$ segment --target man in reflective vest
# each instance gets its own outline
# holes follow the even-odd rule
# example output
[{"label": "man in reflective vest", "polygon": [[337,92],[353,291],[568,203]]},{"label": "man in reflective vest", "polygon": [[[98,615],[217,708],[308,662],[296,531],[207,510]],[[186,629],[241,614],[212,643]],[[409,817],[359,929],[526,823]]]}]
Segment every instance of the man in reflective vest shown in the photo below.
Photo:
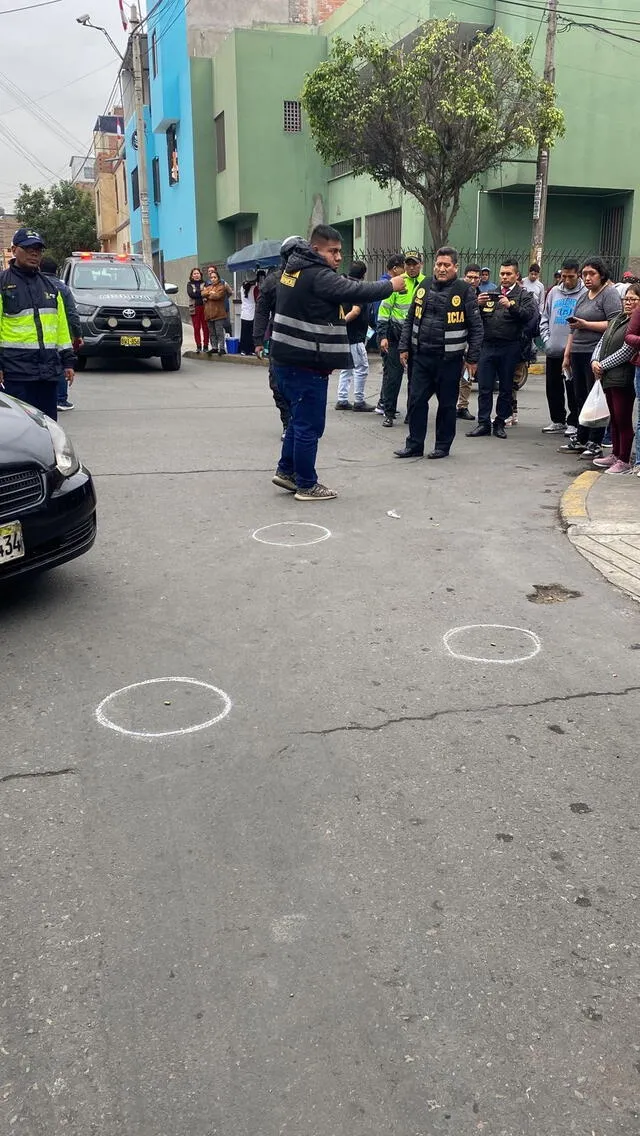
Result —
[{"label": "man in reflective vest", "polygon": [[20,228],[14,235],[12,243],[13,258],[8,268],[0,273],[0,379],[6,393],[32,405],[53,419],[57,419],[57,383],[62,372],[68,383],[73,382],[75,360],[63,298],[54,281],[39,270],[45,245],[42,237],[34,229]]},{"label": "man in reflective vest", "polygon": [[458,253],[454,248],[447,246],[437,250],[433,276],[430,281],[424,280],[416,292],[400,337],[399,352],[403,366],[412,365],[412,371],[408,410],[409,432],[403,449],[394,451],[397,458],[422,457],[427,430],[429,401],[436,393],[438,404],[435,428],[435,446],[427,456],[432,459],[447,458],[456,433],[456,406],[463,361],[470,376],[474,375],[483,336],[483,327],[474,286],[457,277]]}]

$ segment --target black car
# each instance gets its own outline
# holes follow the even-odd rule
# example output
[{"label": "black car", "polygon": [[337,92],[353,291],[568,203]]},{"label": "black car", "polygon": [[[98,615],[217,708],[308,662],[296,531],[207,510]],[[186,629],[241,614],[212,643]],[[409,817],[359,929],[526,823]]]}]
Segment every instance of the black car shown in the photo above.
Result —
[{"label": "black car", "polygon": [[49,569],[83,554],[92,547],[96,534],[96,497],[91,475],[80,463],[69,440],[60,426],[37,410],[7,395],[0,390],[0,583],[30,571]]},{"label": "black car", "polygon": [[144,358],[159,357],[164,371],[177,371],[181,368],[183,331],[179,308],[168,296],[178,293],[178,285],[168,284],[163,287],[152,270],[138,255],[76,252],[64,262],[60,276],[73,293],[81,320],[83,344],[77,355],[77,370],[83,370],[89,357],[123,357]]}]

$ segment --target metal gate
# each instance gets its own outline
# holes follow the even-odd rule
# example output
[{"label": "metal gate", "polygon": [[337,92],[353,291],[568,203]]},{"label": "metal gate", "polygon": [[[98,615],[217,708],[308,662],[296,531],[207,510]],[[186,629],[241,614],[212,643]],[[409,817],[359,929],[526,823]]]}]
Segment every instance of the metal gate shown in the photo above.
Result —
[{"label": "metal gate", "polygon": [[401,236],[402,210],[398,208],[365,216],[365,245],[368,250],[375,250],[375,255],[371,258],[369,274],[374,279],[381,275],[386,269],[386,260],[395,252],[401,251]]}]

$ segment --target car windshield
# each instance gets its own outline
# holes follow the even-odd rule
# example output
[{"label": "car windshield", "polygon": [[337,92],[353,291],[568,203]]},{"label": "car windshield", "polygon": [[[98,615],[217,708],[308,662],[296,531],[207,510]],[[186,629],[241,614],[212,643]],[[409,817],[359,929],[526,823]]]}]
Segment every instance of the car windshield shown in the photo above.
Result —
[{"label": "car windshield", "polygon": [[161,287],[152,271],[145,264],[120,263],[92,261],[75,265],[71,282],[71,288],[104,291],[158,291]]}]

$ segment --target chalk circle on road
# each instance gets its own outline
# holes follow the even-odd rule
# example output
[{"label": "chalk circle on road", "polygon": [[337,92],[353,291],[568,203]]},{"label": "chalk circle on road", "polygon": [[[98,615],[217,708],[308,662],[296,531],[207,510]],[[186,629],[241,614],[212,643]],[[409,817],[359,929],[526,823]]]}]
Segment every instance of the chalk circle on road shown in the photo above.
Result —
[{"label": "chalk circle on road", "polygon": [[[256,529],[252,534],[252,538],[260,543],[284,547],[295,547],[311,545],[327,540],[332,536],[331,530],[323,526],[310,522],[291,521],[275,523]],[[271,534],[272,540],[263,534]]]},{"label": "chalk circle on road", "polygon": [[[171,676],[148,679],[127,685],[109,694],[100,702],[95,711],[95,717],[100,724],[123,735],[146,739],[156,739],[193,733],[212,727],[228,715],[232,707],[232,701],[225,691],[205,681],[183,676]],[[211,695],[215,696],[214,706],[209,705],[204,711],[208,716],[193,724],[182,725],[177,728],[161,730],[136,729],[119,723],[111,715],[133,718],[140,714],[150,713],[155,716],[171,706],[173,713],[182,712],[180,695],[190,695],[192,687],[197,688],[201,703],[211,703]],[[136,706],[135,695],[130,699],[128,708],[126,696],[160,684],[170,684],[171,700],[163,698],[159,707],[156,702],[148,706]],[[117,700],[122,702],[121,715],[117,712]],[[190,706],[187,712],[192,714],[194,706]]]},{"label": "chalk circle on road", "polygon": [[[524,662],[536,656],[542,649],[541,639],[531,630],[514,626],[494,624],[462,625],[451,629],[443,636],[444,647],[455,658],[467,661],[487,664],[508,665]],[[493,655],[487,653],[493,651]]]}]

